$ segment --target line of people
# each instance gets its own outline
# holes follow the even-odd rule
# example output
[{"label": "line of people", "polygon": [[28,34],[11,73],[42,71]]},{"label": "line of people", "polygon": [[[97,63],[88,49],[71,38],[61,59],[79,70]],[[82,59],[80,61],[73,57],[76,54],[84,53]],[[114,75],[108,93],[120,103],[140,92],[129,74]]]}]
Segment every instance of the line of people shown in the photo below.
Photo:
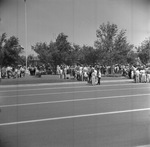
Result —
[{"label": "line of people", "polygon": [[86,67],[87,66],[83,67],[80,66],[76,68],[75,71],[75,76],[77,80],[86,81],[90,84],[95,85],[100,85],[102,75],[101,70],[101,68],[96,66],[94,67],[90,66]]},{"label": "line of people", "polygon": [[88,72],[87,75],[88,73],[88,83],[92,84],[93,85],[100,85],[101,83],[101,75],[102,77],[101,73],[101,69],[98,67],[94,67],[96,68],[92,67]]},{"label": "line of people", "polygon": [[100,67],[84,66],[83,67],[78,65],[79,66],[74,67],[74,68],[67,66],[58,66],[57,71],[57,72],[59,75],[60,79],[70,79],[71,76],[73,76],[73,78],[79,81],[88,81],[86,82],[93,84],[91,85],[99,84],[100,86],[101,73],[101,69]]},{"label": "line of people", "polygon": [[133,78],[136,84],[137,83],[150,83],[150,67],[146,68],[145,67],[141,67],[135,68],[133,66],[133,70],[131,70],[131,75]]},{"label": "line of people", "polygon": [[7,79],[14,78],[20,78],[25,76],[25,67],[21,66],[16,67],[6,66],[8,67],[3,67],[2,70],[2,74],[1,72],[2,76],[1,74],[2,78],[9,78]]}]

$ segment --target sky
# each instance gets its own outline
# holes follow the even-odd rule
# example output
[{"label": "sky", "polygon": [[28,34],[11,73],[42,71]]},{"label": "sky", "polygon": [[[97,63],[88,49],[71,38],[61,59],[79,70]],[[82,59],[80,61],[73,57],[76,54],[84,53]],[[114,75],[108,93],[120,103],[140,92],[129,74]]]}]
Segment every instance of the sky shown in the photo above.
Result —
[{"label": "sky", "polygon": [[[31,46],[36,44],[38,42],[44,42],[48,43],[55,40],[59,33],[63,32],[64,34],[68,36],[68,40],[69,42],[81,45],[87,45],[94,46],[94,41],[96,41],[96,31],[102,23],[106,23],[108,22],[113,23],[117,25],[119,30],[123,29],[127,30],[126,31],[127,40],[132,44],[139,46],[146,38],[150,37],[150,0],[26,0],[26,4],[23,0],[0,0],[0,35],[6,31],[7,37],[13,36],[13,35],[19,38],[19,43],[24,47],[28,54],[32,54]],[[26,13],[24,12],[26,7]]]}]

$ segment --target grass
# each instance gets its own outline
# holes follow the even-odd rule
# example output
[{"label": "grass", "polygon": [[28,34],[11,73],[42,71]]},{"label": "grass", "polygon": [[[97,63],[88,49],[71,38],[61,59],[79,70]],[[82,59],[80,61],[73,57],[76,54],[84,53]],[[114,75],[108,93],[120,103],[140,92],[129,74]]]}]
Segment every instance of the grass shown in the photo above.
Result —
[{"label": "grass", "polygon": [[122,77],[122,74],[117,74],[113,73],[115,74],[108,74],[102,76],[104,77]]}]

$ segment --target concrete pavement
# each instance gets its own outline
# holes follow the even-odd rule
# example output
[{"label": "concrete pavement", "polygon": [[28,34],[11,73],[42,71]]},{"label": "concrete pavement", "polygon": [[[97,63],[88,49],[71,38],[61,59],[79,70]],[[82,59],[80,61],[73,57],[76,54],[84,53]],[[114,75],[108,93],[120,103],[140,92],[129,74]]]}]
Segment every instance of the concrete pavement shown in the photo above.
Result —
[{"label": "concrete pavement", "polygon": [[[0,83],[0,87],[4,87],[9,85],[10,86],[26,86],[24,85],[29,86],[29,85],[31,86],[36,84],[37,85],[57,85],[64,84],[62,85],[69,84],[84,84],[88,82],[84,81],[78,81],[72,78],[70,79],[60,79],[58,75],[44,75],[40,78],[35,78],[37,77],[27,75],[26,77],[14,79],[2,79]],[[113,82],[130,82],[134,81],[132,79],[128,79],[125,77],[102,77],[101,83],[102,81],[102,83]]]},{"label": "concrete pavement", "polygon": [[99,86],[90,86],[86,84],[65,85],[56,85],[36,86],[36,84],[32,87],[22,87],[0,88],[1,103],[0,124],[0,147],[42,147],[50,147],[48,146],[57,147],[137,147],[150,144],[149,131],[149,113],[150,115],[149,99],[150,93],[149,88],[150,84],[140,83],[138,84],[130,82],[123,82],[121,83],[103,83]]}]

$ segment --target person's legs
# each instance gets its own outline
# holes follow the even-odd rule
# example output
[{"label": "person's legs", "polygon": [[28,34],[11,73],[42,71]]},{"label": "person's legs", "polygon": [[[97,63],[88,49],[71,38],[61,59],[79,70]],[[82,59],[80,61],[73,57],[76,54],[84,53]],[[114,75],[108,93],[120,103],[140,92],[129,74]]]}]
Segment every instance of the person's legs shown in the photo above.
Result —
[{"label": "person's legs", "polygon": [[100,80],[101,82],[101,78],[99,76],[99,83],[98,81],[99,85],[101,84]]},{"label": "person's legs", "polygon": [[98,80],[97,85],[100,85],[100,77],[98,77]]}]

